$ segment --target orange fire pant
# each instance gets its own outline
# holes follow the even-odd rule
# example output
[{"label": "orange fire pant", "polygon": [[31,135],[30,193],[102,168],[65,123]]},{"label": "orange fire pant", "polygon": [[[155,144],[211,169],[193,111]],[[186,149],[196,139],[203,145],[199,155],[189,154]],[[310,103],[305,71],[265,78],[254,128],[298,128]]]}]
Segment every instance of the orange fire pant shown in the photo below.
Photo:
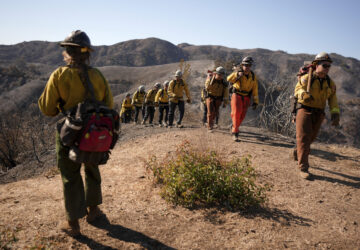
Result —
[{"label": "orange fire pant", "polygon": [[244,119],[248,108],[250,105],[250,97],[248,96],[243,96],[234,93],[231,98],[231,108],[232,128],[232,133],[234,133],[234,134],[239,132],[239,127]]}]

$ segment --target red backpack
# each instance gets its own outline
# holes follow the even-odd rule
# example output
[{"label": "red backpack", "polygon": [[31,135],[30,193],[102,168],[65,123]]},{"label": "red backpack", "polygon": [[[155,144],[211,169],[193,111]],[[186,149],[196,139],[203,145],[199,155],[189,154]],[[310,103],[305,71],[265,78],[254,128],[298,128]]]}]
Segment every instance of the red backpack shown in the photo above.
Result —
[{"label": "red backpack", "polygon": [[[86,99],[67,112],[65,122],[61,124],[60,133],[60,138],[63,145],[70,147],[69,158],[74,161],[80,163],[105,164],[108,160],[110,151],[115,145],[118,139],[118,135],[120,127],[119,116],[118,112],[108,107],[103,103],[95,99],[94,89],[87,73],[84,75],[85,81],[84,85],[86,89]],[[90,92],[91,98],[87,97]]]}]

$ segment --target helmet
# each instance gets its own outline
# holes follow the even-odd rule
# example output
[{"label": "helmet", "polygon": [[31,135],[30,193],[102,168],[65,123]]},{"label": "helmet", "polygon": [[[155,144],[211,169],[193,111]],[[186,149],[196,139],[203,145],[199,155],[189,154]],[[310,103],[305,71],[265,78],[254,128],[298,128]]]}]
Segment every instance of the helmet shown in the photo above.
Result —
[{"label": "helmet", "polygon": [[252,57],[248,56],[244,58],[241,63],[243,65],[252,65],[253,63],[253,61]]},{"label": "helmet", "polygon": [[214,73],[221,75],[225,75],[225,70],[222,66],[218,66],[220,67],[217,67]]},{"label": "helmet", "polygon": [[125,97],[130,97],[132,95],[130,93],[126,93]]},{"label": "helmet", "polygon": [[138,88],[138,90],[142,92],[143,91],[145,91],[145,86],[144,85],[140,85]]},{"label": "helmet", "polygon": [[161,87],[161,83],[158,82],[154,84],[154,87],[158,89]]},{"label": "helmet", "polygon": [[313,62],[313,63],[321,61],[327,61],[331,63],[333,62],[328,53],[324,52],[320,52],[322,53],[317,54]]},{"label": "helmet", "polygon": [[169,85],[169,81],[165,81],[163,84],[164,87],[167,87]]},{"label": "helmet", "polygon": [[175,76],[178,77],[182,77],[182,73],[181,70],[177,70],[175,73]]},{"label": "helmet", "polygon": [[73,31],[63,40],[65,41],[60,42],[60,46],[64,47],[65,46],[74,46],[86,48],[92,50],[90,40],[86,33],[80,30],[75,30],[77,31]]}]

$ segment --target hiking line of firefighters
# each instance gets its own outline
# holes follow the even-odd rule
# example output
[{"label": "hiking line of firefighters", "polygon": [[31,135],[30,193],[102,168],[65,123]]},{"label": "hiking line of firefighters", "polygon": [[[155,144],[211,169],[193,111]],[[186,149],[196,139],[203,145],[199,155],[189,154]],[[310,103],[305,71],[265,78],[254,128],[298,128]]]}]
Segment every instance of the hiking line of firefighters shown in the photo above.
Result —
[{"label": "hiking line of firefighters", "polygon": [[[327,53],[323,52],[316,56],[313,62],[300,68],[294,95],[293,110],[296,126],[296,146],[294,150],[294,159],[298,161],[301,176],[306,179],[310,177],[308,157],[310,150],[310,144],[315,140],[325,116],[324,109],[328,101],[331,115],[331,124],[339,127],[340,113],[336,95],[336,84],[329,78],[328,73],[331,66],[332,60]],[[251,69],[254,62],[252,58],[248,56],[239,63],[233,67],[233,72],[225,79],[225,69],[220,66],[213,71],[209,71],[201,94],[201,98],[204,112],[202,122],[206,124],[210,133],[217,124],[221,105],[225,108],[230,99],[232,124],[231,130],[233,141],[239,141],[239,128],[245,117],[252,98],[252,109],[256,109],[259,103],[257,77]],[[134,124],[138,123],[138,116],[141,111],[143,119],[141,124],[146,124],[147,119],[152,126],[156,106],[159,111],[159,127],[173,127],[175,110],[178,105],[179,116],[175,127],[183,127],[181,123],[184,115],[185,105],[183,95],[185,91],[188,103],[192,103],[187,83],[182,78],[182,71],[176,70],[173,80],[164,82],[162,89],[160,83],[156,83],[146,94],[145,86],[141,85],[132,97],[128,92],[122,104],[120,115],[124,123],[131,122],[134,111]]]},{"label": "hiking line of firefighters", "polygon": [[[238,140],[238,128],[245,116],[248,105],[250,102],[250,96],[253,95],[253,101],[252,108],[256,109],[258,102],[258,86],[255,74],[250,70],[253,60],[251,57],[246,57],[242,62],[233,66],[234,72],[225,79],[225,69],[221,66],[212,71],[208,71],[207,79],[201,93],[201,99],[203,107],[203,125],[207,124],[209,132],[213,131],[214,123],[218,125],[219,113],[219,109],[221,105],[225,108],[229,101],[229,94],[235,93],[240,95],[240,99],[238,99],[234,107],[234,114],[232,115],[234,123],[234,127],[233,134],[234,140]],[[179,117],[176,123],[176,127],[183,127],[181,123],[184,115],[185,108],[183,96],[183,91],[187,95],[187,103],[191,103],[190,94],[187,83],[182,78],[182,72],[178,70],[174,74],[175,79],[171,81],[166,81],[162,84],[164,88],[161,88],[161,83],[155,83],[153,87],[147,92],[145,92],[145,86],[141,85],[131,98],[131,93],[127,93],[122,103],[120,115],[123,123],[130,123],[133,119],[135,124],[139,124],[139,113],[143,114],[141,124],[145,125],[149,118],[149,125],[153,125],[155,107],[158,107],[159,113],[159,119],[158,123],[160,127],[173,127],[175,109],[178,105],[179,113]],[[247,80],[242,79],[241,86],[239,81],[243,75]],[[228,89],[228,82],[234,84]]]}]

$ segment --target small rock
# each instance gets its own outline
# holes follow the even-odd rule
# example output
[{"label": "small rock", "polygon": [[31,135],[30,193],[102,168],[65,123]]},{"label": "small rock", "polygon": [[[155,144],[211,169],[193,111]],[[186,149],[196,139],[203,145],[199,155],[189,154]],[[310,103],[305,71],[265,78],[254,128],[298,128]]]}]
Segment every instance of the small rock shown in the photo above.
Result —
[{"label": "small rock", "polygon": [[358,225],[358,224],[355,220],[353,223],[354,225]]},{"label": "small rock", "polygon": [[317,201],[320,203],[321,203],[325,202],[322,200]]},{"label": "small rock", "polygon": [[145,176],[140,176],[139,179],[141,179],[145,178]]},{"label": "small rock", "polygon": [[20,202],[17,200],[14,201],[15,205],[16,204]]},{"label": "small rock", "polygon": [[253,229],[249,230],[253,233],[256,233],[256,230]]}]

